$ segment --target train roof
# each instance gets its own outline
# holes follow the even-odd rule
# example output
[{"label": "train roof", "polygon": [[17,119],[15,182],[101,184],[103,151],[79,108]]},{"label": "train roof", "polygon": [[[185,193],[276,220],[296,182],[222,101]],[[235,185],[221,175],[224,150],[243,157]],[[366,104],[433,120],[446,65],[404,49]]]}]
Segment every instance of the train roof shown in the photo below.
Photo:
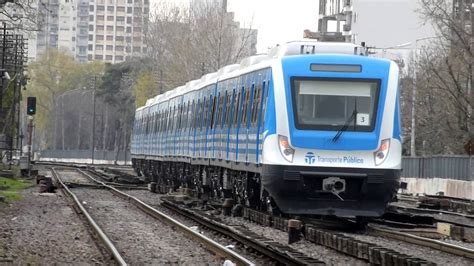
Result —
[{"label": "train roof", "polygon": [[319,42],[312,40],[301,40],[299,41],[292,41],[275,47],[269,52],[268,57],[271,58],[281,58],[287,56],[306,54],[339,54],[362,55],[366,55],[366,48],[360,45],[355,44],[351,43],[337,42]]},{"label": "train roof", "polygon": [[[278,45],[271,50],[268,54],[259,54],[242,59],[239,64],[233,64],[222,67],[217,72],[209,73],[196,80],[189,81],[183,86],[178,87],[148,100],[145,106],[149,106],[160,102],[165,101],[180,95],[203,88],[220,80],[224,80],[238,75],[270,66],[272,62],[287,56],[291,56],[305,54],[338,54],[361,55],[367,55],[366,47],[350,43],[330,42],[319,42],[315,40],[307,39],[288,42],[282,45]],[[137,111],[142,109],[138,108]]]}]

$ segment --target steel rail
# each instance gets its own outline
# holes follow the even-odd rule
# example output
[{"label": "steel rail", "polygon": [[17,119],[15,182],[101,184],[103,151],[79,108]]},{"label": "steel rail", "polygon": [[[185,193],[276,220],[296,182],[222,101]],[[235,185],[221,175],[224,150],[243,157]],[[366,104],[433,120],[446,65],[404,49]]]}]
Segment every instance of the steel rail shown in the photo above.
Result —
[{"label": "steel rail", "polygon": [[376,234],[399,240],[417,245],[428,247],[441,251],[456,255],[461,256],[472,259],[474,259],[474,250],[467,248],[447,243],[437,240],[422,237],[411,234],[391,230],[374,226],[369,226]]},{"label": "steel rail", "polygon": [[96,179],[89,174],[80,169],[76,170],[88,177],[95,182],[99,183],[106,188],[110,190],[115,194],[124,199],[129,201],[143,211],[155,218],[177,227],[180,230],[189,236],[198,241],[202,243],[212,251],[216,254],[224,258],[230,259],[233,263],[237,263],[237,265],[255,265],[255,264],[237,253],[209,238],[193,230],[171,217],[155,209],[149,205],[138,199],[100,181]]},{"label": "steel rail", "polygon": [[[231,238],[259,252],[260,253],[277,261],[284,265],[324,265],[325,263],[314,260],[308,261],[304,260],[306,256],[302,254],[294,254],[293,256],[288,252],[281,252],[277,246],[272,246],[279,243],[272,243],[265,241],[254,241],[251,236],[240,233],[239,234],[235,228],[230,228],[217,222],[202,218],[192,213],[192,211],[185,210],[168,201],[164,201],[162,205],[190,219],[191,219],[205,227]],[[271,248],[267,247],[271,244]]]},{"label": "steel rail", "polygon": [[78,199],[62,180],[55,167],[52,168],[53,175],[67,193],[67,195],[71,197],[79,208],[85,217],[88,222],[91,226],[102,242],[112,255],[117,262],[121,265],[127,265],[127,264],[117,249],[111,241],[87,211]]},{"label": "steel rail", "polygon": [[419,208],[400,206],[393,206],[397,209],[403,210],[406,211],[412,211],[418,213],[424,214],[431,213],[435,213],[435,214],[439,213],[446,214],[454,216],[458,216],[474,220],[474,215],[467,214],[456,212],[449,211],[443,210],[431,209],[423,208]]}]

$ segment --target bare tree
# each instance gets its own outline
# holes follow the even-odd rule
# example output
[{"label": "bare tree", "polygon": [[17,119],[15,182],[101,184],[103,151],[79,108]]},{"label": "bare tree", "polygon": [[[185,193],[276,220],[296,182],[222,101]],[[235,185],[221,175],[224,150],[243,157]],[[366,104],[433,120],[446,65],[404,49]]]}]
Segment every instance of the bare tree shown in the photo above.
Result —
[{"label": "bare tree", "polygon": [[38,28],[38,22],[37,18],[38,10],[38,5],[45,5],[41,0],[0,0],[0,18],[8,23],[12,27],[16,29],[28,31],[36,31]]},{"label": "bare tree", "polygon": [[[453,1],[437,0],[421,0],[421,7],[419,11],[426,20],[432,23],[437,31],[438,38],[431,40],[430,44],[420,49],[416,67],[418,73],[416,82],[419,93],[416,103],[412,103],[417,105],[418,137],[417,146],[433,153],[462,153],[463,144],[474,139],[474,132],[472,112],[474,101],[472,94],[473,80],[474,49],[472,24],[474,19],[471,0],[457,0]],[[428,149],[427,145],[434,146]],[[427,144],[420,140],[425,140]]]},{"label": "bare tree", "polygon": [[154,75],[162,82],[166,84],[165,90],[183,84],[187,81],[201,77],[205,73],[216,71],[223,66],[238,62],[242,59],[255,53],[255,43],[257,31],[250,27],[241,29],[239,23],[234,21],[233,14],[226,11],[226,7],[218,1],[193,1],[189,9],[162,3],[157,5],[149,25],[147,44],[150,56],[156,60],[157,70]]}]

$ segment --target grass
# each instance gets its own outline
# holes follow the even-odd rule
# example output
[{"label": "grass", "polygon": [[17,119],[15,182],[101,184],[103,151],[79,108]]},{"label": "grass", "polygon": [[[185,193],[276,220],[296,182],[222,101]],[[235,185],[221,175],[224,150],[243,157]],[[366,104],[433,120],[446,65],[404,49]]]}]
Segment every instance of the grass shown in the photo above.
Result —
[{"label": "grass", "polygon": [[5,197],[7,202],[10,202],[16,200],[20,200],[21,196],[18,192],[18,191],[29,187],[33,185],[30,181],[13,179],[8,178],[0,177],[0,196],[4,196]]}]

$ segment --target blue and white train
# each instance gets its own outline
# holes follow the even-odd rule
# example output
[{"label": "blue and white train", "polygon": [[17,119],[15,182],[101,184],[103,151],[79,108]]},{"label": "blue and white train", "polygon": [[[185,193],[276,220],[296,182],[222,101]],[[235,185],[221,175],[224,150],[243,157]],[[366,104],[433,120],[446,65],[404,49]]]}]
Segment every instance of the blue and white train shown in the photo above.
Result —
[{"label": "blue and white train", "polygon": [[194,188],[204,196],[219,199],[234,198],[238,203],[261,209],[300,215],[326,215],[342,217],[377,217],[383,214],[386,206],[394,197],[398,188],[401,168],[401,142],[398,79],[399,70],[395,62],[366,56],[366,47],[345,43],[325,43],[307,40],[291,42],[275,47],[269,54],[252,56],[237,64],[231,65],[148,100],[145,106],[137,109],[132,138],[132,162],[136,171],[148,177],[160,187],[175,188],[181,186]]}]

